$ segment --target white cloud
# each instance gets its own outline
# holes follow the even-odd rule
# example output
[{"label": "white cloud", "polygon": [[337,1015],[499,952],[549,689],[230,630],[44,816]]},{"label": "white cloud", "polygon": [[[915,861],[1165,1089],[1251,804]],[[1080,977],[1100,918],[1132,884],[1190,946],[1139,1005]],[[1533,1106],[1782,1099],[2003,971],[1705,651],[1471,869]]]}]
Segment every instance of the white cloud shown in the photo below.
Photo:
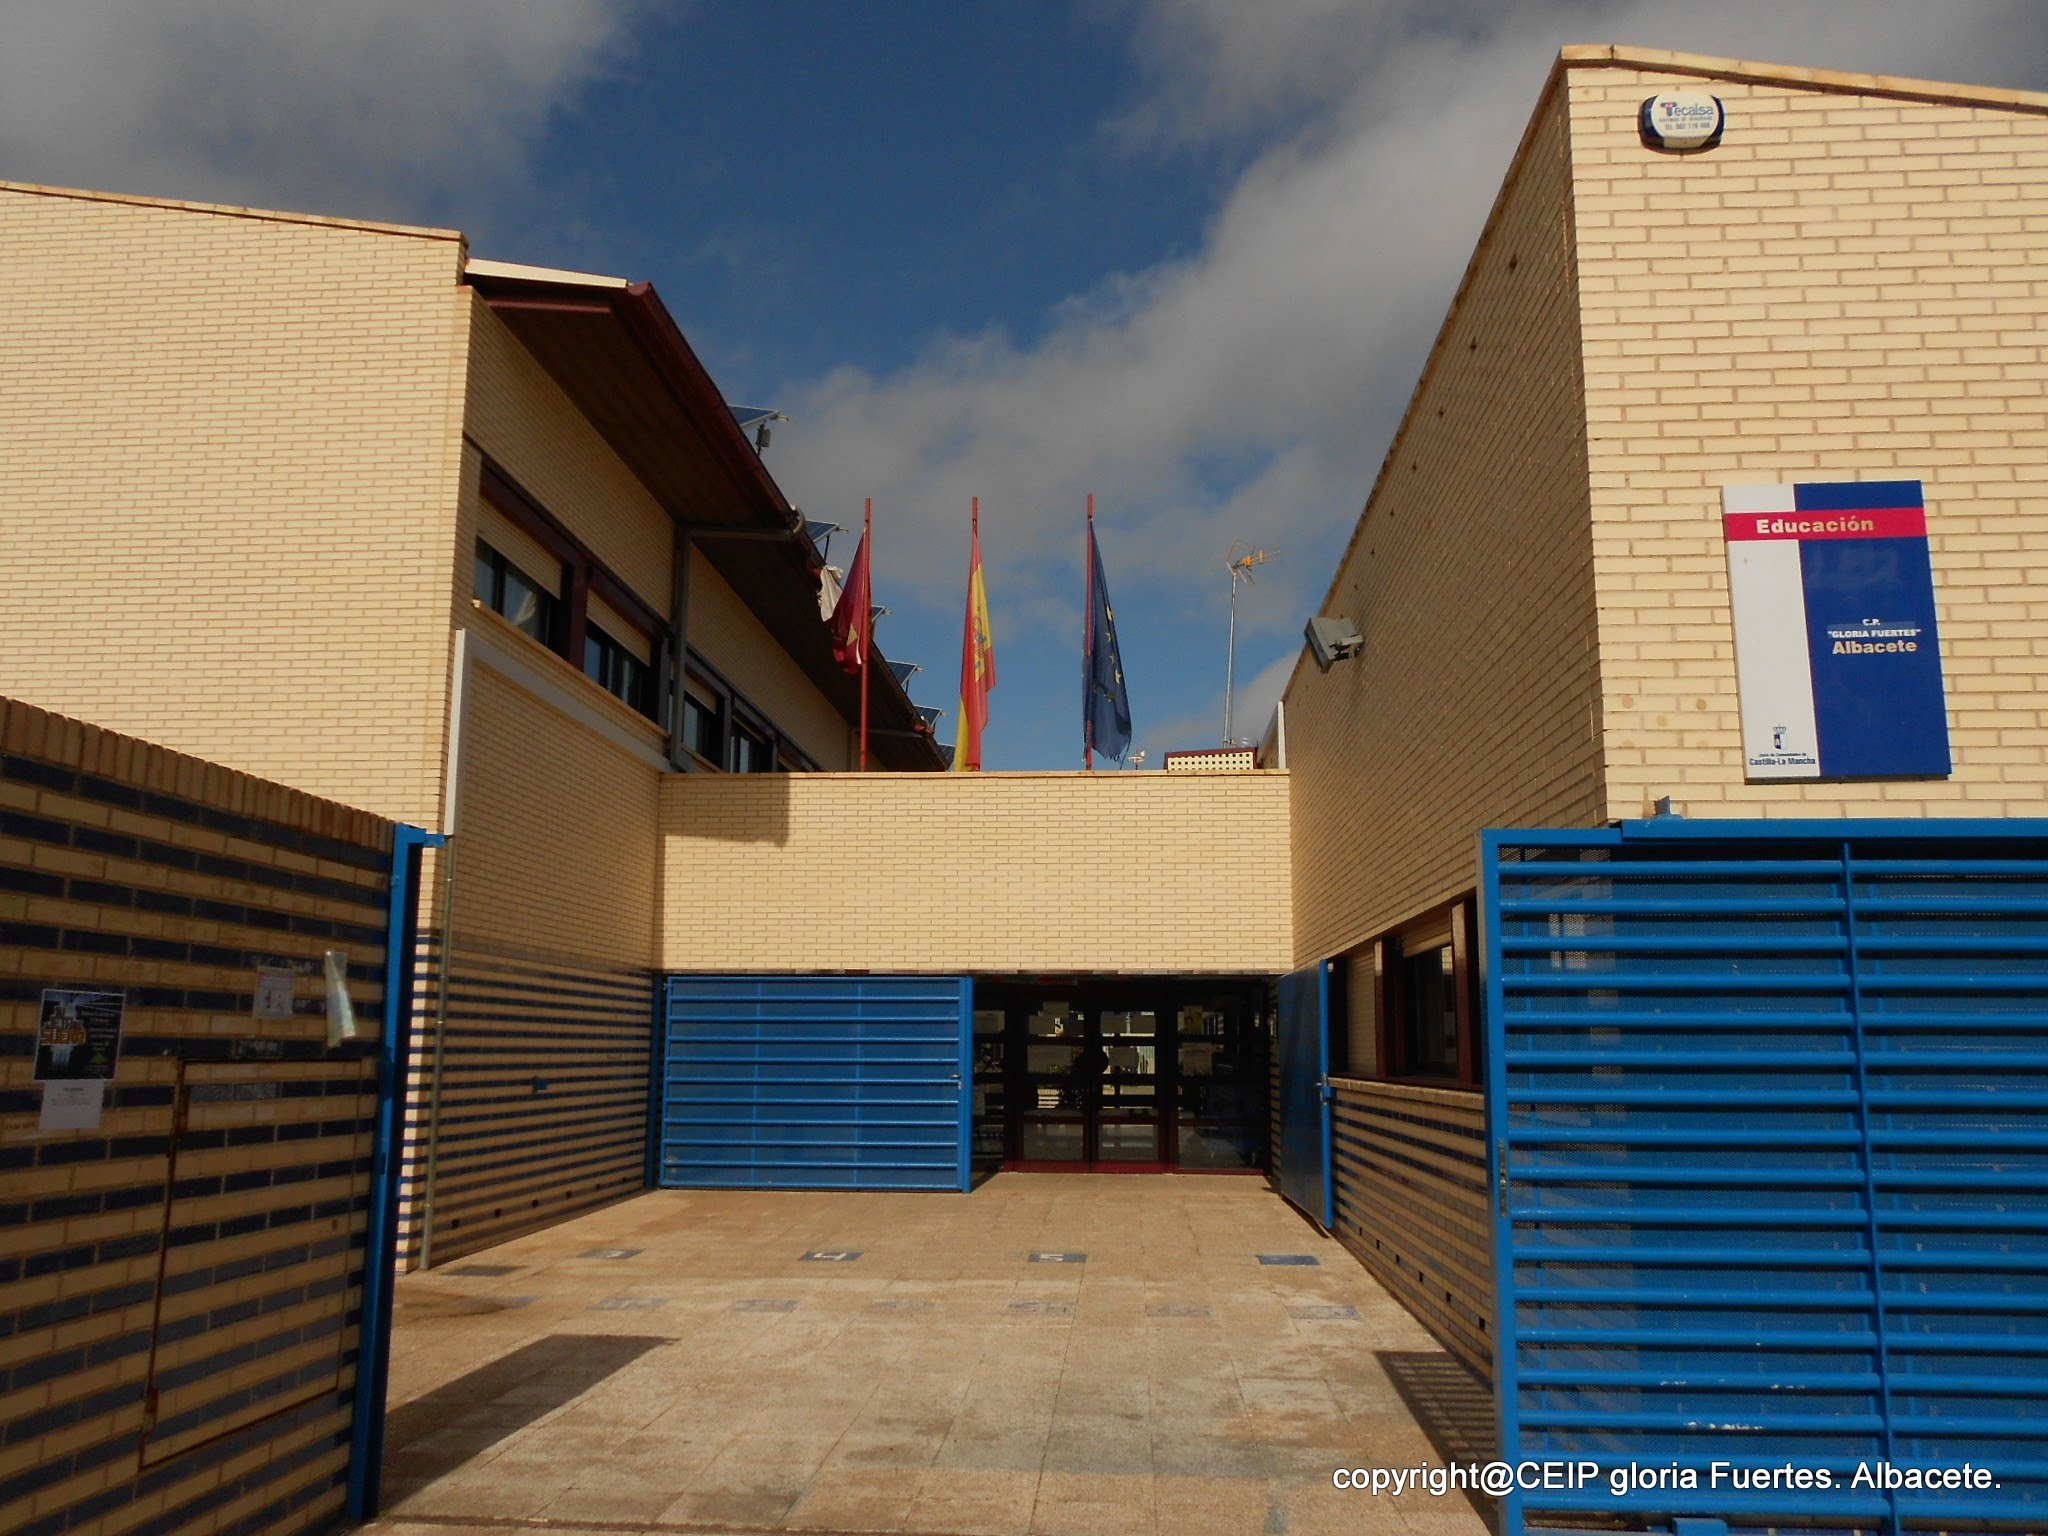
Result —
[{"label": "white cloud", "polygon": [[982,495],[984,549],[1012,614],[1068,613],[1078,600],[1079,514],[1086,492],[1099,492],[1104,545],[1127,609],[1143,584],[1181,589],[1191,619],[1210,624],[1228,589],[1208,575],[1234,536],[1294,552],[1274,569],[1273,639],[1296,624],[1327,580],[1327,561],[1357,514],[1557,47],[1602,39],[1745,57],[2024,85],[2043,79],[2048,8],[2019,3],[1689,4],[1361,0],[1254,6],[1235,0],[1156,0],[1139,30],[1155,91],[1112,127],[1161,155],[1206,137],[1255,146],[1192,257],[1113,277],[1060,308],[1045,339],[1024,347],[997,333],[941,338],[915,365],[885,377],[848,369],[781,392],[798,424],[777,439],[776,474],[800,501],[827,510],[872,493],[891,549],[892,594],[949,597],[964,551],[967,498]]},{"label": "white cloud", "polygon": [[620,46],[631,0],[349,0],[288,4],[273,0],[12,0],[0,14],[0,178],[415,221],[516,176],[550,113],[596,73]]}]

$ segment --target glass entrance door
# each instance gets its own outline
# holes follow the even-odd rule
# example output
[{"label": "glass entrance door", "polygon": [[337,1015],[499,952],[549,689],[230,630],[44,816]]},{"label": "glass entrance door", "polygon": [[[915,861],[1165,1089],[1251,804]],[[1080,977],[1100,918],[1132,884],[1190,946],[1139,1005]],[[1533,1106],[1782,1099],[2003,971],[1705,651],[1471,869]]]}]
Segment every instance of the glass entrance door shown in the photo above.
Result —
[{"label": "glass entrance door", "polygon": [[1152,1009],[1103,1009],[1092,1013],[1103,1064],[1097,1081],[1093,1120],[1092,1164],[1131,1171],[1166,1167],[1161,1145],[1160,1016]]},{"label": "glass entrance door", "polygon": [[1269,1102],[1270,986],[1261,978],[1062,978],[976,983],[974,1148],[980,1167],[1052,1171],[1159,1171],[1256,1172],[1264,1166]]},{"label": "glass entrance door", "polygon": [[1160,1016],[1152,1009],[1102,1007],[1076,999],[1045,998],[1021,1011],[1022,1088],[1015,1161],[1025,1166],[1082,1170],[1112,1168],[1134,1171],[1163,1169]]},{"label": "glass entrance door", "polygon": [[1085,1017],[1070,999],[1049,998],[1023,1009],[1018,1131],[1014,1159],[1023,1164],[1052,1168],[1087,1169],[1091,1156],[1090,1109],[1094,1100],[1090,1069],[1095,1054]]}]

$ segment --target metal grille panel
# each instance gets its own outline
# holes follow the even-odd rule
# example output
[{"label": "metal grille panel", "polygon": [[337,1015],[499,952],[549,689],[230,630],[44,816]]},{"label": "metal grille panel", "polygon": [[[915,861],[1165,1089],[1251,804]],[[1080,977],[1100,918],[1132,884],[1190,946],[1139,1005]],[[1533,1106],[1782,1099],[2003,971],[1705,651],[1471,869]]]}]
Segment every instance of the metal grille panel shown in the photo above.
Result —
[{"label": "metal grille panel", "polygon": [[972,983],[957,977],[674,976],[668,980],[659,1181],[665,1187],[965,1189],[968,1175],[966,1071]]},{"label": "metal grille panel", "polygon": [[1330,1170],[1331,1126],[1328,1074],[1328,966],[1319,963],[1284,975],[1279,984],[1276,1058],[1278,1063],[1281,1159],[1279,1177],[1280,1193],[1327,1231],[1333,1223]]},{"label": "metal grille panel", "polygon": [[[1508,1532],[1622,1513],[1642,1529],[1695,1515],[1747,1530],[1805,1521],[1829,1530],[2048,1528],[2048,825],[1895,823],[1688,824],[1668,819],[1591,832],[1485,834],[1489,1091],[1499,1287],[1498,1378],[1505,1455],[1691,1469],[1700,1488],[1614,1494],[1609,1485],[1510,1496]],[[1858,1464],[1991,1469],[1997,1489],[1925,1492],[1854,1486]],[[1738,1489],[1736,1468],[1828,1468],[1831,1489]]]}]

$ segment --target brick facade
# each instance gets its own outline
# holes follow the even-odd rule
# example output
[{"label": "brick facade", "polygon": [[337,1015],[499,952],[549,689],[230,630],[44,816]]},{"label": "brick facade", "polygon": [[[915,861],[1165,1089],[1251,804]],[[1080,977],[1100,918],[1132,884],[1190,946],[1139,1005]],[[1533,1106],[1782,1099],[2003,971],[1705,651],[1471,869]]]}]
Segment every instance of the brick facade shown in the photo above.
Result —
[{"label": "brick facade", "polygon": [[661,969],[696,971],[810,971],[850,969],[936,973],[1047,971],[1254,974],[1285,970],[1293,948],[1288,893],[1289,779],[1282,773],[1161,774],[1068,772],[959,775],[679,775],[661,781]]},{"label": "brick facade", "polygon": [[9,317],[0,344],[0,601],[12,639],[0,648],[0,692],[396,819],[432,826],[438,815],[446,695],[448,606],[467,331],[458,234],[0,185],[0,268],[9,274]]},{"label": "brick facade", "polygon": [[[2034,552],[2048,535],[2048,180],[2048,101],[1816,75],[1806,79],[1702,78],[1688,69],[1634,65],[1569,69],[1576,241],[1591,448],[1592,532],[1599,607],[1606,818],[1641,816],[1663,794],[1688,816],[2039,815],[2048,781],[2048,611]],[[1954,769],[1947,781],[1868,784],[1744,783],[1720,498],[1722,484],[1815,478],[1922,479],[1925,488]],[[1726,103],[1726,139],[1703,155],[1659,155],[1638,141],[1634,112],[1646,96],[1673,86],[1707,87]]]}]

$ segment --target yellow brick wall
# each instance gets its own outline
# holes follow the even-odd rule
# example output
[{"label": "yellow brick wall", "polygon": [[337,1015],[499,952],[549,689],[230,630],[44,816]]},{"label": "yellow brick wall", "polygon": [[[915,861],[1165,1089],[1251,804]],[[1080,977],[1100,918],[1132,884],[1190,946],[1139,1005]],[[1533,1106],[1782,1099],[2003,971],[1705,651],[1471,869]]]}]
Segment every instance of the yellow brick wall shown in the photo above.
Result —
[{"label": "yellow brick wall", "polygon": [[[471,669],[463,742],[451,931],[458,946],[471,943],[535,954],[644,967],[653,963],[657,769],[636,760],[536,699],[488,665]],[[535,646],[536,662],[552,659]],[[507,633],[502,645],[523,638]]]},{"label": "yellow brick wall", "polygon": [[856,766],[857,734],[722,577],[700,547],[693,549],[690,600],[690,643],[743,694],[814,759],[821,770],[840,770]]},{"label": "yellow brick wall", "polygon": [[447,624],[466,314],[457,285],[459,236],[0,185],[0,270],[8,275],[8,314],[0,344],[0,602],[9,637],[0,647],[0,691],[397,819],[435,823],[445,711]]},{"label": "yellow brick wall", "polygon": [[[2039,815],[2048,769],[2048,599],[2036,570],[2048,523],[2048,113],[1608,66],[1569,70],[1606,752],[1605,817],[1638,817],[1662,794],[1689,815]],[[1924,480],[1955,773],[1945,782],[1816,785],[1744,783],[1721,508],[1722,485],[1820,478]],[[1711,90],[1726,102],[1725,142],[1709,152],[1674,157],[1645,149],[1634,126],[1641,101],[1672,85]]]},{"label": "yellow brick wall", "polygon": [[1292,952],[1288,884],[1288,776],[1280,774],[1101,773],[674,775],[660,783],[661,968],[689,971],[805,971],[860,969],[933,973],[1035,971],[1275,973],[1286,969]]},{"label": "yellow brick wall", "polygon": [[1350,618],[1365,636],[1364,655],[1320,674],[1304,652],[1286,695],[1287,752],[1293,787],[1295,963],[1329,957],[1473,887],[1480,826],[1589,824],[1601,812],[1592,579],[1575,299],[1569,240],[1570,192],[1562,93],[1552,90],[1541,105],[1321,611]]}]

